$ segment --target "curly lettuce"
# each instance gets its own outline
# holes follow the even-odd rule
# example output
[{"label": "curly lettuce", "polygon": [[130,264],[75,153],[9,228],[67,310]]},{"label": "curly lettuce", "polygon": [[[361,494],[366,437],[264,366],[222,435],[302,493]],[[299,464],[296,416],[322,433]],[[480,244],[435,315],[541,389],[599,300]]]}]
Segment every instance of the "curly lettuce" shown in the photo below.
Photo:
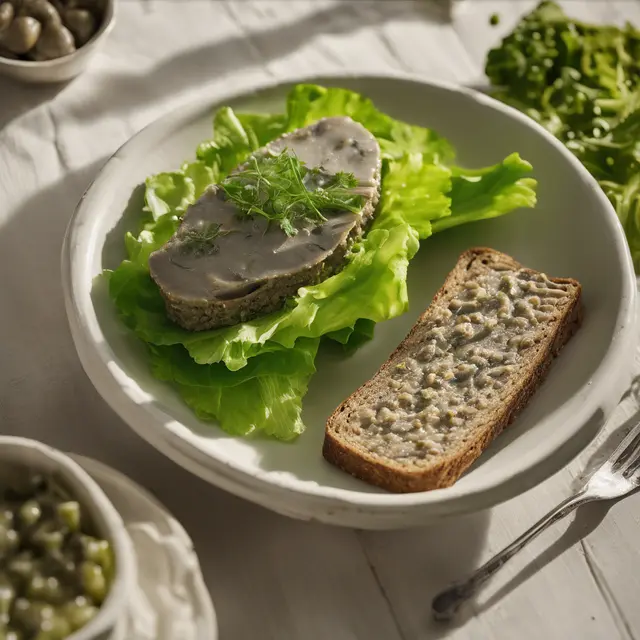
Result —
[{"label": "curly lettuce", "polygon": [[585,166],[596,179],[615,208],[625,232],[637,273],[640,273],[640,31],[629,23],[623,26],[587,24],[569,17],[558,4],[545,0],[523,18],[498,46],[489,52],[486,61],[486,73],[495,89],[495,97],[519,109],[537,121],[559,139]]}]

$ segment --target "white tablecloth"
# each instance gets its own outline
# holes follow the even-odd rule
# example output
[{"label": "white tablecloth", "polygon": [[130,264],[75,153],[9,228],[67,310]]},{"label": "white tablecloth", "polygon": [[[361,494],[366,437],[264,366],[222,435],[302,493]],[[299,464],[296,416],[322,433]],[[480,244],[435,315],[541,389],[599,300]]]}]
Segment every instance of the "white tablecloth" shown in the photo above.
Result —
[{"label": "white tablecloth", "polygon": [[[585,507],[572,523],[545,534],[504,570],[461,626],[450,628],[434,626],[429,617],[430,596],[451,580],[467,573],[566,495],[597,450],[619,438],[639,404],[636,391],[629,392],[610,427],[578,461],[528,493],[493,510],[427,529],[387,533],[365,533],[291,521],[211,488],[162,457],[139,439],[106,407],[82,372],[66,326],[59,272],[59,254],[65,226],[81,194],[108,157],[141,127],[204,89],[228,83],[243,84],[293,73],[319,73],[343,69],[373,72],[401,69],[438,79],[474,84],[481,78],[485,52],[531,3],[512,0],[463,0],[455,6],[451,23],[443,6],[423,0],[353,0],[340,2],[325,0],[120,0],[118,23],[107,44],[84,75],[64,87],[27,87],[0,80],[0,431],[28,436],[104,460],[146,486],[174,512],[193,537],[217,611],[222,639],[303,640],[454,638],[491,638],[528,640],[607,639],[640,637],[640,508],[640,495],[615,505]],[[635,0],[564,2],[570,12],[593,20],[640,21],[640,3]],[[498,28],[489,27],[488,17],[497,10],[503,18]]]}]

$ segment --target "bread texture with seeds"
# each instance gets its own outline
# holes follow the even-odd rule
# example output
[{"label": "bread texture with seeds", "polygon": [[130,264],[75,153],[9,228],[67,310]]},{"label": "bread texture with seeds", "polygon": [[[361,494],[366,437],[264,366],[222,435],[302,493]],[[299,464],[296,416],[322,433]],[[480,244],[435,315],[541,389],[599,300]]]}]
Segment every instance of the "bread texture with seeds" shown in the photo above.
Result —
[{"label": "bread texture with seeds", "polygon": [[425,312],[380,370],[336,409],[327,422],[322,454],[328,461],[356,477],[393,492],[418,492],[451,486],[522,409],[541,384],[553,360],[581,324],[581,285],[573,279],[553,278],[524,267],[509,256],[489,248],[475,248],[464,252]]}]

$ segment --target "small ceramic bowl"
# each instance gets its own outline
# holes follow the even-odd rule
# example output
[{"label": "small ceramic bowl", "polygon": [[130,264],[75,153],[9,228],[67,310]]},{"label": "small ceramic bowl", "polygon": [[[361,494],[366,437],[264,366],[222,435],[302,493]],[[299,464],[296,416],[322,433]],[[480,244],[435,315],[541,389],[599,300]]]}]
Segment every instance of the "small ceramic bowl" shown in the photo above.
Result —
[{"label": "small ceramic bowl", "polygon": [[0,465],[11,464],[24,465],[35,472],[56,476],[90,515],[100,536],[111,543],[116,563],[116,571],[108,596],[93,620],[67,638],[67,640],[115,640],[120,630],[121,621],[126,618],[126,610],[129,599],[135,587],[136,574],[135,570],[136,564],[132,544],[121,517],[97,483],[75,462],[63,453],[36,441],[18,437],[0,436]]},{"label": "small ceramic bowl", "polygon": [[87,66],[90,60],[104,43],[115,24],[116,10],[116,0],[106,0],[103,20],[98,30],[88,42],[79,48],[73,53],[63,57],[45,61],[36,61],[14,60],[0,56],[0,74],[28,83],[56,83],[68,81],[80,74]]}]

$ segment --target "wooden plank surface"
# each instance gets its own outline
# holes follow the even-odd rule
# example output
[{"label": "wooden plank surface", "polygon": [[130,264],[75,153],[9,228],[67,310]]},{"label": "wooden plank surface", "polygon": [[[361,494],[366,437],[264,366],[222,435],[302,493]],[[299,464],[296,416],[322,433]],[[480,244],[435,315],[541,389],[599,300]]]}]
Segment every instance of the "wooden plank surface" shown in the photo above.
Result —
[{"label": "wooden plank surface", "polygon": [[[481,78],[485,53],[533,3],[514,0],[464,0],[453,4],[450,21],[445,4],[399,0],[121,0],[118,26],[89,73],[64,87],[22,87],[0,79],[0,268],[4,274],[0,320],[0,418],[3,432],[30,436],[103,459],[150,488],[185,525],[195,541],[218,614],[222,639],[324,640],[410,640],[422,638],[556,640],[571,638],[616,640],[640,637],[640,609],[637,605],[640,576],[640,495],[610,507],[584,508],[573,521],[542,536],[500,576],[461,624],[453,628],[434,625],[429,618],[429,600],[439,588],[476,567],[569,493],[582,471],[614,446],[639,406],[638,388],[627,396],[612,425],[580,459],[532,491],[492,510],[430,528],[402,532],[366,533],[290,521],[211,488],[161,457],[130,432],[103,404],[80,369],[66,326],[57,260],[65,226],[73,207],[106,158],[141,127],[206,88],[231,83],[242,87],[269,77],[346,70],[365,72],[405,70],[442,80],[471,83]],[[634,0],[574,2],[564,2],[568,10],[584,19],[640,22],[640,4]],[[499,27],[489,27],[488,17],[497,10],[503,17]]]}]

